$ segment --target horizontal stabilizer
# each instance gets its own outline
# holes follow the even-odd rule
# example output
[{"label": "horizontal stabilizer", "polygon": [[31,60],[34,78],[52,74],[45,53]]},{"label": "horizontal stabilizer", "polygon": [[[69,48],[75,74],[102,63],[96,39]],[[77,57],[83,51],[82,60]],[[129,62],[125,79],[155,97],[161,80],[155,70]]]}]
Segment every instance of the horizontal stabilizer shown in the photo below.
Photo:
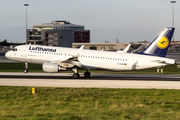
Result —
[{"label": "horizontal stabilizer", "polygon": [[162,63],[165,63],[165,61],[161,60],[154,60],[150,62]]},{"label": "horizontal stabilizer", "polygon": [[173,59],[169,59],[167,60],[152,60],[151,62],[159,63],[166,64],[175,64],[176,62],[177,61]]}]

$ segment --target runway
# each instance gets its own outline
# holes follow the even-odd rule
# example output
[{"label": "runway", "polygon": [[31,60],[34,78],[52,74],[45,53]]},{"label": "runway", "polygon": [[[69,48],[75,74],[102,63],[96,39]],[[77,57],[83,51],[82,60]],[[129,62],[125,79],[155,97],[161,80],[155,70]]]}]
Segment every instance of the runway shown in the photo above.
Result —
[{"label": "runway", "polygon": [[85,78],[84,79],[83,74],[80,74],[81,78],[79,79],[73,79],[72,77],[72,73],[52,73],[54,74],[46,73],[27,73],[29,74],[10,72],[0,72],[0,86],[22,86],[43,87],[72,87],[77,88],[81,87],[86,88],[123,88],[144,89],[180,89],[180,75],[171,75],[151,74],[98,74],[94,74],[89,78]]}]

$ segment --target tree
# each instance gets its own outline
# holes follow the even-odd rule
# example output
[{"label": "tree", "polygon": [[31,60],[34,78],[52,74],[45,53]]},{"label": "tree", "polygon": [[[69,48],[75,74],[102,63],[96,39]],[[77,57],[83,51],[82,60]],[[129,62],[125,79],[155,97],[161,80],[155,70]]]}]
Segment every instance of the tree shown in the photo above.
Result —
[{"label": "tree", "polygon": [[12,43],[7,42],[6,38],[4,41],[0,42],[0,46],[4,46],[17,45],[21,45],[26,43],[20,43],[16,44],[18,43],[14,43],[10,42]]}]

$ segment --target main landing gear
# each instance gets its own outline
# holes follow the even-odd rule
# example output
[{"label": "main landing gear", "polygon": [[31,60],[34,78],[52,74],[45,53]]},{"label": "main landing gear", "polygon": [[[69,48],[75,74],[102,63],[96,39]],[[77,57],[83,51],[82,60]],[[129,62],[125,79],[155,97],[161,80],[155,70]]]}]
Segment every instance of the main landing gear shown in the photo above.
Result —
[{"label": "main landing gear", "polygon": [[72,69],[74,72],[73,77],[74,79],[78,79],[80,76],[78,72],[77,74],[77,67],[76,67]]},{"label": "main landing gear", "polygon": [[28,73],[28,69],[29,63],[25,63],[25,68],[24,73]]},{"label": "main landing gear", "polygon": [[88,72],[88,70],[84,73],[84,77],[89,78],[91,74],[92,73]]},{"label": "main landing gear", "polygon": [[[77,73],[77,68],[76,67],[72,69],[74,72],[73,77],[74,79],[78,79],[80,76],[78,72]],[[92,73],[88,72],[88,69],[84,74],[85,79],[86,78],[89,78],[91,74]]]}]

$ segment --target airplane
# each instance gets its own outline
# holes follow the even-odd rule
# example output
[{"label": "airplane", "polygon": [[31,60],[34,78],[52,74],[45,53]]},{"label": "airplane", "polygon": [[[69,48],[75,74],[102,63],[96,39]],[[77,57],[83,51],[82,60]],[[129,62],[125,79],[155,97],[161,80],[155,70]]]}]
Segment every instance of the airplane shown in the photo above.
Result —
[{"label": "airplane", "polygon": [[28,71],[28,65],[31,64],[42,64],[42,68],[44,72],[55,73],[55,72],[59,72],[62,70],[70,70],[74,71],[73,78],[78,79],[80,76],[77,70],[80,68],[85,69],[84,77],[88,78],[92,74],[88,71],[92,69],[98,69],[96,70],[102,69],[116,71],[126,71],[146,69],[151,68],[164,66],[177,63],[176,62],[176,60],[172,59],[166,58],[166,56],[170,42],[174,32],[175,28],[169,27],[168,27],[152,41],[146,49],[141,52],[137,54],[105,51],[91,50],[83,49],[84,45],[82,45],[79,49],[75,48],[55,47],[51,46],[29,45],[20,45],[15,47],[10,51],[8,51],[5,55],[8,59],[20,62],[24,62],[25,64],[25,68],[24,72],[27,73]]}]

